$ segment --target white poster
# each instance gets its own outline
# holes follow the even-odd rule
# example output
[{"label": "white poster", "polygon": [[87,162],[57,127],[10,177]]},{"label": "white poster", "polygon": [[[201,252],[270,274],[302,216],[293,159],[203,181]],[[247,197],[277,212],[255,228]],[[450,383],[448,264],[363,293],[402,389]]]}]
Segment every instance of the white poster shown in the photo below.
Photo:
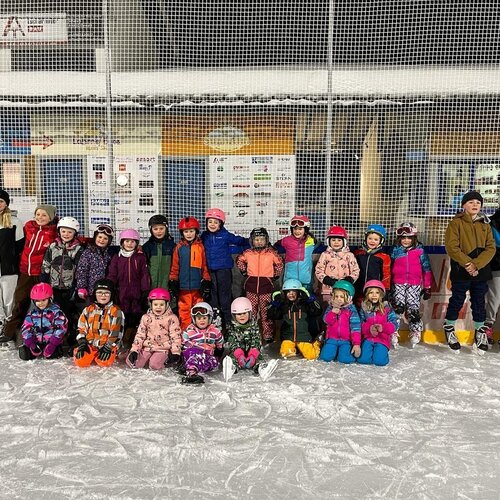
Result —
[{"label": "white poster", "polygon": [[271,240],[274,241],[289,233],[289,222],[294,213],[295,201],[295,176],[296,164],[294,155],[275,155],[271,156],[253,155],[239,156],[235,155],[209,156],[209,170],[211,206],[223,209],[226,213],[226,225],[230,231],[247,237],[254,227],[264,227],[269,231]]},{"label": "white poster", "polygon": [[29,220],[33,219],[35,210],[38,204],[37,196],[20,196],[16,195],[14,196],[10,196],[10,208],[15,214],[22,222],[24,224]]},{"label": "white poster", "polygon": [[65,13],[25,13],[21,14],[0,14],[0,44],[26,44],[49,43],[64,43],[68,42],[68,33],[66,15]]}]

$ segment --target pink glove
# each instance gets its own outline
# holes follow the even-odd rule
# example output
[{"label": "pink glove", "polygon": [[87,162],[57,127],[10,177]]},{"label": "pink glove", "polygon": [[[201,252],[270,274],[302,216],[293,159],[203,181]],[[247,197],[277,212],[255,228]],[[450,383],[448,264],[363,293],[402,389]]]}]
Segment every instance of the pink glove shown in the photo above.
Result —
[{"label": "pink glove", "polygon": [[57,344],[50,342],[49,342],[44,349],[43,354],[44,357],[46,358],[50,358],[54,353],[58,345],[59,344]]},{"label": "pink glove", "polygon": [[253,348],[249,350],[248,357],[246,358],[245,367],[248,368],[253,368],[260,353],[260,352],[257,348]]},{"label": "pink glove", "polygon": [[245,367],[246,359],[244,353],[244,351],[240,348],[238,348],[234,351],[233,355],[236,359],[240,367],[243,368]]},{"label": "pink glove", "polygon": [[88,295],[87,290],[85,289],[78,289],[78,292],[77,292],[80,299],[85,299]]}]

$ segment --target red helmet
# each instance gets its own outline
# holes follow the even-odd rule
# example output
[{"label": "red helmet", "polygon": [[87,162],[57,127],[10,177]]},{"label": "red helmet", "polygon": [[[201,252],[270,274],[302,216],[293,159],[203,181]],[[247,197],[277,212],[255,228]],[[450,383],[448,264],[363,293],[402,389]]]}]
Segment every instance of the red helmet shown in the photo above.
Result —
[{"label": "red helmet", "polygon": [[346,231],[343,227],[339,226],[331,226],[327,234],[327,239],[332,237],[341,238],[347,240],[348,236]]},{"label": "red helmet", "polygon": [[290,224],[291,227],[297,227],[295,226],[302,227],[310,227],[310,220],[307,216],[303,215],[296,215],[292,217]]},{"label": "red helmet", "polygon": [[205,215],[205,219],[211,218],[216,219],[222,222],[223,224],[225,221],[225,215],[224,211],[218,208],[212,208],[207,211]]},{"label": "red helmet", "polygon": [[363,292],[364,292],[369,288],[378,288],[382,290],[385,294],[385,287],[383,283],[381,281],[377,280],[370,280],[366,282],[363,288]]},{"label": "red helmet", "polygon": [[33,286],[30,293],[30,298],[34,301],[43,300],[48,299],[53,297],[53,290],[50,284],[44,283],[38,283]]},{"label": "red helmet", "polygon": [[195,217],[189,216],[183,218],[179,221],[178,228],[181,232],[188,229],[194,229],[197,231],[201,230],[200,229],[200,225],[198,221]]},{"label": "red helmet", "polygon": [[150,291],[148,296],[148,300],[150,301],[155,300],[163,300],[167,301],[167,302],[171,300],[171,295],[169,291],[163,288],[155,288]]}]

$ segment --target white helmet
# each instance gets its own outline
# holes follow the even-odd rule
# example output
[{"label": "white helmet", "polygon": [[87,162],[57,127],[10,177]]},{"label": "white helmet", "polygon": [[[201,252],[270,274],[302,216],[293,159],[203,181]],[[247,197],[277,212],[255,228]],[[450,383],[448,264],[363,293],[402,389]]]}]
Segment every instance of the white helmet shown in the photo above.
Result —
[{"label": "white helmet", "polygon": [[78,221],[78,220],[73,217],[62,217],[59,221],[57,225],[57,229],[63,228],[67,228],[75,230],[78,233],[80,229],[80,225]]},{"label": "white helmet", "polygon": [[206,302],[200,302],[196,304],[191,308],[191,317],[193,322],[195,321],[195,317],[198,316],[207,316],[209,317],[209,321],[211,324],[214,314],[213,308]]}]

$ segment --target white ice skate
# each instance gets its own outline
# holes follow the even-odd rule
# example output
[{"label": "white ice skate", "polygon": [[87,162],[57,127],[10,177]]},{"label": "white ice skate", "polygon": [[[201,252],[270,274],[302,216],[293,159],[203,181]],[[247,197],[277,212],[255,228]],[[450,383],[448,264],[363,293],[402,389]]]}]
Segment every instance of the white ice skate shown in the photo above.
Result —
[{"label": "white ice skate", "polygon": [[231,357],[227,356],[223,359],[222,363],[223,369],[223,375],[225,382],[228,382],[232,377],[236,371],[236,367],[235,367]]},{"label": "white ice skate", "polygon": [[278,360],[276,359],[272,359],[265,363],[261,363],[259,366],[258,372],[260,377],[263,382],[265,382],[269,379],[276,369],[278,365]]},{"label": "white ice skate", "polygon": [[391,344],[393,349],[397,349],[399,346],[399,336],[398,332],[391,334]]}]

